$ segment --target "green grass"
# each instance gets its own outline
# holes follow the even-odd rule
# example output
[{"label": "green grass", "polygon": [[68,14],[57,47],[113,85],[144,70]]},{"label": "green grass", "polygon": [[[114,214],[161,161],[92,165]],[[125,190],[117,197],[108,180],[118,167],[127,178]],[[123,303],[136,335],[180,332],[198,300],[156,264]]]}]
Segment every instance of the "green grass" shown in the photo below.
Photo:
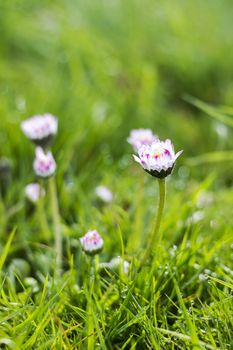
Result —
[{"label": "green grass", "polygon": [[[12,177],[8,189],[1,178],[0,186],[6,190],[0,201],[0,349],[101,349],[105,350],[178,349],[233,349],[233,316],[232,289],[233,285],[232,162],[232,106],[233,88],[232,81],[233,39],[232,24],[233,6],[229,0],[185,1],[143,1],[82,1],[66,0],[34,2],[27,0],[0,1],[0,156],[9,158],[12,165]],[[20,122],[33,114],[48,112],[58,115],[59,131],[52,148],[58,165],[56,177],[63,234],[63,275],[54,279],[54,262],[52,220],[48,190],[43,204],[50,231],[45,237],[40,209],[32,206],[24,198],[24,186],[35,179],[32,167],[34,147],[20,131]],[[162,138],[172,138],[176,150],[185,149],[167,183],[166,205],[161,227],[163,238],[157,250],[138,273],[140,259],[153,227],[158,199],[158,191],[155,180],[140,169],[132,160],[132,150],[126,139],[131,128],[149,127]],[[123,274],[122,268],[97,270],[94,277],[90,272],[90,262],[81,251],[79,239],[88,229],[97,229],[104,239],[105,245],[99,256],[99,263],[108,262],[114,257],[120,256],[130,262],[129,274]],[[114,194],[113,204],[105,205],[96,198],[95,187],[101,184],[108,186]]]}]

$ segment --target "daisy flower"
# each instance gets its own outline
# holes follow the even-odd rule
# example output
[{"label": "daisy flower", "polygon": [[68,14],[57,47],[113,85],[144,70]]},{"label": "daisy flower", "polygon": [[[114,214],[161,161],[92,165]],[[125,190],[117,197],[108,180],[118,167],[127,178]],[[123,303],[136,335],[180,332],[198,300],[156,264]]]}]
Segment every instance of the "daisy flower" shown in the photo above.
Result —
[{"label": "daisy flower", "polygon": [[176,160],[183,151],[179,151],[178,153],[175,153],[173,143],[168,139],[164,141],[156,140],[150,145],[143,145],[139,148],[138,152],[138,156],[133,155],[135,161],[139,163],[143,168],[147,172],[153,176],[162,179],[171,174],[173,168]]}]

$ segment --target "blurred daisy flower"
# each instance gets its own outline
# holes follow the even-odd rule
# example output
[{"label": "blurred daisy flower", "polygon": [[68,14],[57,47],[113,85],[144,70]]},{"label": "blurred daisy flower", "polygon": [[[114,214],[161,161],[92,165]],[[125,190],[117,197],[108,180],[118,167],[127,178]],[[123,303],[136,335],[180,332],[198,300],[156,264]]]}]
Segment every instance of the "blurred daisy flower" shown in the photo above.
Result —
[{"label": "blurred daisy flower", "polygon": [[170,139],[166,139],[168,140],[162,141],[158,140],[151,143],[151,145],[143,145],[139,148],[138,152],[138,156],[133,155],[135,161],[139,163],[143,168],[143,169],[154,177],[162,179],[171,174],[173,168],[176,160],[183,151],[179,151],[179,152],[175,154],[174,147]]},{"label": "blurred daisy flower", "polygon": [[99,185],[101,186],[97,186],[95,191],[97,196],[103,201],[103,202],[108,203],[112,202],[113,198],[113,195],[109,188],[105,187],[107,186]]},{"label": "blurred daisy flower", "polygon": [[111,260],[109,264],[109,265],[111,269],[118,268],[122,265],[123,271],[124,274],[128,274],[130,266],[130,264],[127,260],[123,260],[119,255],[118,257],[116,257],[112,259]]},{"label": "blurred daisy flower", "polygon": [[49,152],[45,153],[43,149],[40,147],[36,147],[35,156],[36,156],[34,160],[33,167],[35,172],[37,176],[44,178],[50,177],[51,176],[55,173],[56,167],[56,163],[51,152]]},{"label": "blurred daisy flower", "polygon": [[127,139],[127,142],[131,144],[135,151],[137,152],[139,148],[143,145],[151,145],[151,143],[158,140],[158,136],[154,135],[151,129],[132,129],[129,136]]},{"label": "blurred daisy flower", "polygon": [[45,190],[37,183],[30,183],[32,184],[28,184],[25,188],[25,195],[27,199],[33,203],[37,203],[39,199],[44,197],[45,195]]},{"label": "blurred daisy flower", "polygon": [[84,236],[80,238],[80,242],[83,250],[86,254],[92,255],[96,254],[102,250],[104,242],[102,238],[99,233],[95,230],[91,230],[93,231],[88,231]]},{"label": "blurred daisy flower", "polygon": [[122,257],[118,256],[110,260],[110,262],[104,262],[100,263],[100,269],[105,269],[116,270],[120,268],[118,267],[122,267],[122,271],[124,274],[128,274],[130,266],[130,264],[127,260],[123,260]]},{"label": "blurred daisy flower", "polygon": [[26,120],[21,123],[21,128],[25,135],[36,144],[43,147],[47,146],[51,141],[53,137],[57,132],[58,126],[57,118],[52,115],[48,113],[47,113],[43,115],[36,115]]}]

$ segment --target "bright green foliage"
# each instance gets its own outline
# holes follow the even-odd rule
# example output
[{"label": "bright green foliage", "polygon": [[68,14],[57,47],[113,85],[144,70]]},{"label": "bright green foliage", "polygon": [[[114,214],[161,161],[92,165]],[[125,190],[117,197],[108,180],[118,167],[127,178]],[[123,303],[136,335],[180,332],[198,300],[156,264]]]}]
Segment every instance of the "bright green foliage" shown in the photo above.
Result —
[{"label": "bright green foliage", "polygon": [[[233,5],[230,0],[209,0],[203,1],[163,0],[60,0],[56,1],[0,0],[0,157],[10,157],[13,171],[10,187],[4,190],[0,202],[0,348],[23,350],[30,349],[72,349],[135,350],[218,349],[229,350],[233,348],[233,314],[232,291],[233,282],[232,163],[232,128],[233,74],[232,25]],[[63,276],[54,278],[53,238],[51,212],[47,194],[42,208],[30,205],[24,198],[24,186],[35,180],[32,168],[34,147],[20,131],[20,122],[33,114],[49,112],[59,117],[59,132],[52,147],[58,165],[56,174],[63,236]],[[176,150],[185,149],[167,183],[167,197],[161,229],[163,238],[157,252],[138,273],[139,260],[153,227],[158,196],[156,182],[132,162],[132,150],[126,139],[131,128],[149,127],[163,139],[171,137]],[[98,229],[105,242],[104,249],[97,259],[89,260],[81,251],[78,239],[90,229]],[[108,269],[98,270],[99,263],[106,262],[120,255],[131,263],[129,273],[124,275],[121,267],[113,271]],[[114,194],[113,204],[105,205],[96,198],[95,187],[101,184],[108,186]],[[93,270],[97,271],[94,279]]]}]

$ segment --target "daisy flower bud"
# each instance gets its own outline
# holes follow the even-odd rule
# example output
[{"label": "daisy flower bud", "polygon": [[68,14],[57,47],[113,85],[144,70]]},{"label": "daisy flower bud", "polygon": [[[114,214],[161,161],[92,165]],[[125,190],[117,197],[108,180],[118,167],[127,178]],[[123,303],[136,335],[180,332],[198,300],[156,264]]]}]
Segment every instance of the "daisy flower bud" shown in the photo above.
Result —
[{"label": "daisy flower bud", "polygon": [[45,153],[43,149],[40,147],[36,147],[35,156],[36,154],[33,165],[34,170],[37,176],[44,178],[50,177],[51,176],[55,173],[56,167],[56,163],[51,152],[49,152]]},{"label": "daisy flower bud", "polygon": [[88,231],[84,236],[80,238],[80,242],[83,250],[86,254],[91,255],[92,255],[96,254],[102,250],[104,242],[102,238],[96,230],[91,230],[93,231]]},{"label": "daisy flower bud", "polygon": [[158,140],[149,145],[144,145],[139,148],[138,152],[138,156],[133,155],[135,161],[139,163],[143,168],[143,169],[154,177],[162,179],[171,174],[173,168],[175,164],[175,162],[178,157],[183,151],[179,151],[179,152],[175,154],[173,145],[169,139],[163,141]]},{"label": "daisy flower bud", "polygon": [[113,195],[111,191],[105,186],[104,186],[100,185],[102,186],[97,186],[96,189],[96,194],[103,202],[108,203],[112,202],[113,198]]},{"label": "daisy flower bud", "polygon": [[37,203],[39,199],[44,197],[45,195],[45,190],[37,183],[30,183],[32,184],[28,184],[25,188],[25,195],[28,200],[35,204],[36,203]]},{"label": "daisy flower bud", "polygon": [[143,145],[149,145],[153,142],[159,139],[158,138],[156,135],[154,135],[151,129],[132,129],[129,136],[127,139],[127,142],[131,144],[135,151],[137,152],[139,148]]},{"label": "daisy flower bud", "polygon": [[26,120],[21,123],[21,128],[25,135],[32,141],[37,145],[44,147],[48,145],[51,141],[53,137],[57,132],[58,125],[57,118],[56,118],[52,115],[48,113],[47,113],[43,115],[36,115]]}]

